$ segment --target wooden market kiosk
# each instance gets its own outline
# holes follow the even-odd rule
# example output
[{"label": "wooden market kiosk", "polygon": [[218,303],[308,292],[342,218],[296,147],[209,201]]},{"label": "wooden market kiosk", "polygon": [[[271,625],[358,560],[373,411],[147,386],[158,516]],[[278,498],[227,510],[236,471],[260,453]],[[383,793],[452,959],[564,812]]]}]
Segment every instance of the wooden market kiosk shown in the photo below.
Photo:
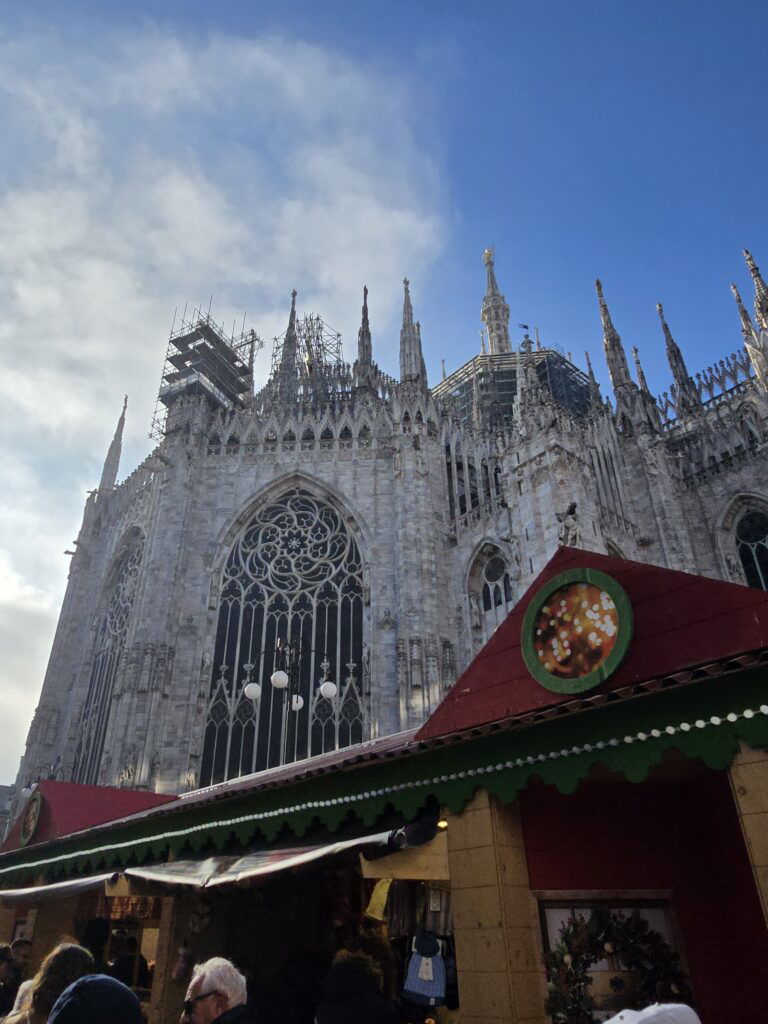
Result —
[{"label": "wooden market kiosk", "polygon": [[[35,901],[35,931],[48,938],[75,925],[80,902],[116,883],[132,898],[159,899],[156,960],[149,1019],[158,1024],[177,1020],[184,984],[178,951],[187,947],[194,958],[220,953],[232,934],[251,949],[267,937],[287,950],[310,918],[328,934],[342,900],[316,898],[334,885],[353,901],[364,873],[429,885],[428,871],[447,874],[462,1024],[493,1021],[532,1024],[579,1013],[585,991],[596,1021],[651,992],[693,1000],[705,1024],[736,1024],[762,1018],[768,995],[768,593],[584,551],[562,548],[420,730],[217,786],[91,829],[0,854],[0,923],[7,937]],[[448,828],[427,846],[403,850],[360,867],[360,850],[440,806]],[[248,899],[265,901],[271,917],[235,919]],[[172,871],[202,871],[197,884],[170,880]],[[262,876],[249,874],[255,859],[261,858]]]}]

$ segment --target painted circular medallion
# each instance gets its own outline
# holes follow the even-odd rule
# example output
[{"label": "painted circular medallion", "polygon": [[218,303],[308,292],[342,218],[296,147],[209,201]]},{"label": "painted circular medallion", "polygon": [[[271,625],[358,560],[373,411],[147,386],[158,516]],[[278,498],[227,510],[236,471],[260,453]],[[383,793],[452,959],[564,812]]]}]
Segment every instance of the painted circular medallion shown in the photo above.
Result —
[{"label": "painted circular medallion", "polygon": [[38,825],[42,806],[42,794],[38,788],[29,799],[24,810],[19,838],[19,843],[22,848],[30,842],[34,835]]},{"label": "painted circular medallion", "polygon": [[583,569],[568,571],[552,578],[539,590],[530,603],[524,617],[521,640],[526,666],[537,681],[549,690],[559,693],[582,693],[595,687],[617,669],[626,654],[631,640],[633,619],[631,605],[625,591],[615,579],[597,570]]}]

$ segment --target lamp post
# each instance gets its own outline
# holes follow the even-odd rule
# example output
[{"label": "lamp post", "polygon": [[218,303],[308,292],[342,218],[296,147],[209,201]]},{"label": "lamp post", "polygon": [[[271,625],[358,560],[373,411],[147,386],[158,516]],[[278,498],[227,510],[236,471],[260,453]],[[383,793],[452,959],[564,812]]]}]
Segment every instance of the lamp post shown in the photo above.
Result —
[{"label": "lamp post", "polygon": [[[270,682],[274,691],[282,691],[282,699],[279,760],[280,765],[286,763],[289,728],[289,706],[291,711],[298,714],[304,706],[304,700],[300,693],[300,683],[301,653],[294,644],[285,642],[278,637],[274,658],[274,669],[270,677]],[[243,691],[245,696],[256,704],[260,703],[262,695],[262,685],[253,674],[258,662],[248,662],[243,665],[245,675]],[[263,658],[265,652],[261,652],[258,664]]]},{"label": "lamp post", "polygon": [[280,749],[280,765],[285,764],[288,740],[289,704],[292,712],[299,713],[304,705],[304,700],[300,693],[300,677],[301,655],[300,650],[292,643],[286,643],[278,637],[275,655],[275,670],[271,676],[270,681],[274,689],[283,691],[281,730]]},{"label": "lamp post", "polygon": [[46,780],[63,781],[67,773],[72,773],[72,766],[61,763],[61,757],[59,754],[54,762],[43,763],[32,770],[29,774],[25,785],[19,794],[22,800],[27,800],[32,795],[33,789],[41,780]]}]

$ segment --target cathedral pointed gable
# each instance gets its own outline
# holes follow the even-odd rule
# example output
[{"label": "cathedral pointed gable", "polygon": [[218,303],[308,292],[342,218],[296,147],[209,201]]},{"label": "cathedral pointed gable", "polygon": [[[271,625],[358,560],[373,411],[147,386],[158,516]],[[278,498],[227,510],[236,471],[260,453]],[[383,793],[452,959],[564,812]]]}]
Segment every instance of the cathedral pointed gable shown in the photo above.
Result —
[{"label": "cathedral pointed gable", "polygon": [[595,695],[603,694],[768,648],[768,592],[574,548],[560,547],[486,645],[480,651],[415,737],[421,741],[471,729],[487,727],[516,716],[539,712],[573,700],[573,689],[566,693],[553,692],[536,680],[526,665],[524,650],[524,621],[531,605],[550,581],[583,569],[608,576],[619,585],[631,607],[632,628],[625,655],[612,674],[589,689]]}]

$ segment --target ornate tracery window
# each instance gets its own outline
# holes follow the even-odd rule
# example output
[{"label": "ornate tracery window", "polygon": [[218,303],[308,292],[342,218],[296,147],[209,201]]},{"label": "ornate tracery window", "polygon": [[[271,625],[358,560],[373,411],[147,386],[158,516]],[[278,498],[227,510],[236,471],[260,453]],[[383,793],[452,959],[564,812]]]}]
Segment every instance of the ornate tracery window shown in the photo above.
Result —
[{"label": "ornate tracery window", "polygon": [[123,553],[119,561],[110,596],[105,610],[97,625],[94,652],[87,692],[80,718],[78,739],[73,764],[72,781],[87,784],[98,783],[113,689],[127,637],[137,586],[144,547],[144,536],[137,533],[131,544]]},{"label": "ornate tracery window", "polygon": [[514,605],[514,594],[512,580],[507,561],[500,549],[489,543],[483,546],[476,559],[470,572],[469,587],[469,600],[471,627],[474,635],[484,643],[506,617]]},{"label": "ornate tracery window", "polygon": [[[295,489],[261,508],[241,531],[227,559],[222,578],[210,695],[205,730],[200,785],[209,784],[360,742],[369,735],[369,680],[363,641],[363,574],[359,547],[336,508],[302,489]],[[269,681],[275,668],[278,642],[293,648],[301,707],[296,711],[286,690],[276,690]],[[334,697],[322,697],[318,685],[323,678],[334,681],[337,691]],[[243,692],[248,679],[260,684],[261,696],[256,702]]]},{"label": "ornate tracery window", "polygon": [[735,536],[737,549],[748,585],[759,589],[768,590],[768,515],[758,509],[753,509],[743,514],[736,527]]}]

